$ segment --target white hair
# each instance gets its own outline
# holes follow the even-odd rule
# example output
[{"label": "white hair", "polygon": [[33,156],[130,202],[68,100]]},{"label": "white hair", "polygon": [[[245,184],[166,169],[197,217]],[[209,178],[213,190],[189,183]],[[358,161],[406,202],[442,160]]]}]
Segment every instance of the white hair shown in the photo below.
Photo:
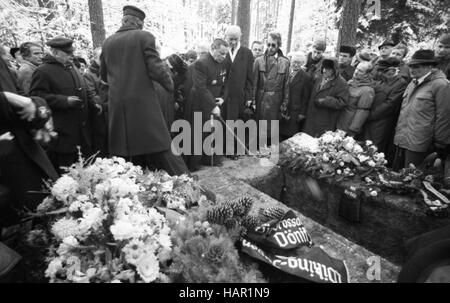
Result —
[{"label": "white hair", "polygon": [[298,51],[296,52],[290,53],[291,58],[291,62],[298,61],[303,65],[306,63],[306,54],[304,52]]},{"label": "white hair", "polygon": [[236,25],[232,25],[228,26],[225,32],[225,36],[236,36],[240,37],[242,36],[242,32],[240,27]]}]

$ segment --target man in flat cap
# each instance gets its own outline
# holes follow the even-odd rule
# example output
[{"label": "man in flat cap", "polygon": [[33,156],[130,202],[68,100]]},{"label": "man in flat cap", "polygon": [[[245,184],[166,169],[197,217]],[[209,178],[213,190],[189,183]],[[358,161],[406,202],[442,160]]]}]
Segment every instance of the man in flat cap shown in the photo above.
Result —
[{"label": "man in flat cap", "polygon": [[444,154],[450,144],[450,85],[444,74],[441,70],[435,68],[437,63],[433,50],[422,50],[416,52],[408,64],[413,79],[406,90],[395,134],[394,143],[397,147],[396,157],[394,167],[399,169],[407,167],[411,164],[417,166],[421,165],[426,156],[432,152],[436,152]]},{"label": "man in flat cap", "polygon": [[392,164],[393,154],[393,138],[398,117],[403,98],[402,97],[406,88],[408,83],[398,72],[400,61],[396,58],[390,56],[387,60],[379,60],[376,71],[378,80],[374,88],[375,92],[375,96],[366,125],[364,129],[364,139],[372,141],[379,150],[385,154],[389,163]]},{"label": "man in flat cap", "polygon": [[314,79],[316,79],[321,76],[321,69],[323,57],[323,55],[326,50],[327,44],[326,46],[326,41],[321,39],[319,39],[314,41],[314,43],[312,47],[312,51],[308,54],[307,58],[307,62],[305,66],[306,70],[305,71]]},{"label": "man in flat cap", "polygon": [[436,67],[437,68],[443,71],[447,78],[448,79],[450,80],[450,34],[445,34],[440,37],[435,50],[435,53],[438,64]]},{"label": "man in flat cap", "polygon": [[356,53],[356,48],[351,46],[343,45],[340,48],[338,60],[339,64],[339,71],[341,76],[347,81],[351,80],[355,71],[355,67],[351,64]]},{"label": "man in flat cap", "polygon": [[145,13],[141,10],[132,6],[124,6],[123,13],[122,27],[104,42],[101,60],[101,80],[109,85],[109,143],[110,153],[115,156],[124,157],[135,164],[151,168],[164,169],[171,175],[180,175],[188,172],[187,168],[182,159],[174,155],[171,150],[171,137],[168,129],[154,88],[153,81],[160,83],[163,88],[170,92],[174,91],[174,83],[168,71],[156,50],[155,38],[151,33],[142,30],[144,25]]},{"label": "man in flat cap", "polygon": [[30,95],[44,98],[47,102],[52,111],[55,130],[58,134],[58,138],[52,141],[49,147],[48,152],[49,157],[56,168],[66,167],[71,165],[78,160],[78,146],[81,146],[81,151],[85,157],[89,157],[92,153],[91,116],[100,112],[100,108],[94,103],[94,95],[96,94],[89,90],[84,78],[74,66],[72,62],[74,49],[72,40],[62,37],[57,37],[47,42],[47,44],[51,49],[51,54],[44,58],[44,64],[38,67],[33,74],[30,86]]}]

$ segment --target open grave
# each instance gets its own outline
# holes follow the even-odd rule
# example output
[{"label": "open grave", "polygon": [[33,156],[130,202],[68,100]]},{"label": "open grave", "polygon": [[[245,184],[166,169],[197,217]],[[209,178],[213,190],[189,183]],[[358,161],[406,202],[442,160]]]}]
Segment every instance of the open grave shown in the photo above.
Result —
[{"label": "open grave", "polygon": [[369,201],[361,201],[361,217],[360,222],[352,222],[339,215],[339,205],[343,192],[343,188],[331,186],[321,181],[317,182],[325,199],[317,202],[310,192],[306,183],[306,175],[294,174],[286,168],[271,163],[266,159],[251,157],[246,157],[235,161],[225,160],[221,167],[208,167],[196,173],[202,186],[216,193],[218,200],[230,199],[248,196],[263,204],[278,205],[283,204],[295,210],[304,225],[313,238],[315,243],[325,250],[331,256],[345,261],[348,267],[351,282],[365,283],[372,282],[368,275],[371,260],[375,257],[381,260],[381,283],[395,283],[403,261],[404,253],[403,246],[405,240],[446,225],[450,224],[450,218],[436,218],[427,216],[422,205],[408,196],[390,195],[381,195]]}]

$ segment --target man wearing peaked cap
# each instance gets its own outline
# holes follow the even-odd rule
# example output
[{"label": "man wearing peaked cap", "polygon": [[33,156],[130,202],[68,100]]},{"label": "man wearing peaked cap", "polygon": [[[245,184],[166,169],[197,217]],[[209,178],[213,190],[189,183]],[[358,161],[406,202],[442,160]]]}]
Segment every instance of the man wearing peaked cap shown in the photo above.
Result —
[{"label": "man wearing peaked cap", "polygon": [[155,37],[151,33],[142,30],[144,25],[145,13],[141,10],[132,6],[125,6],[123,12],[122,27],[104,42],[101,57],[101,80],[109,85],[109,150],[111,155],[123,157],[137,165],[147,168],[154,168],[166,170],[170,175],[181,175],[189,172],[181,157],[175,156],[171,150],[171,136],[164,117],[153,82],[158,82],[168,93],[173,94],[174,88],[174,83],[164,63],[161,59],[156,49]]},{"label": "man wearing peaked cap", "polygon": [[51,54],[44,58],[43,64],[38,67],[33,74],[30,85],[30,95],[44,98],[47,102],[52,111],[55,130],[59,135],[50,145],[48,149],[48,154],[50,159],[56,168],[63,172],[62,167],[69,167],[78,160],[78,146],[80,146],[84,157],[89,157],[93,151],[92,148],[92,129],[91,125],[92,117],[102,110],[94,101],[94,94],[88,87],[84,79],[79,70],[72,64],[74,49],[72,40],[64,37],[57,37],[45,43],[51,48]]},{"label": "man wearing peaked cap", "polygon": [[67,54],[73,54],[73,53],[75,49],[73,46],[73,40],[63,37],[57,37],[55,38],[50,40],[45,44],[48,46],[54,49],[60,50],[66,53]]},{"label": "man wearing peaked cap", "polygon": [[134,16],[138,18],[142,21],[146,18],[146,14],[140,9],[136,7],[131,5],[128,5],[123,7],[123,15],[125,16],[129,15]]},{"label": "man wearing peaked cap", "polygon": [[356,52],[356,48],[355,48],[351,46],[342,45],[340,48],[339,57],[339,70],[342,77],[347,81],[351,80],[353,76],[355,69],[356,68],[351,65],[354,55],[355,57]]}]

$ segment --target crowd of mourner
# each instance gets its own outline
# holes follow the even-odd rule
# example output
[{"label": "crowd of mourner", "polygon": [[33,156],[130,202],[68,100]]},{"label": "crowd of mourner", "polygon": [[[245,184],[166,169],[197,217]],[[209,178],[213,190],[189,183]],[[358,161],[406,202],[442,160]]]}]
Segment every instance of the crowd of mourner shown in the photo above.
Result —
[{"label": "crowd of mourner", "polygon": [[[357,140],[370,140],[385,154],[391,167],[398,170],[413,164],[417,166],[433,151],[446,158],[450,142],[450,33],[441,36],[434,49],[422,49],[409,56],[407,45],[386,40],[379,46],[379,55],[351,45],[340,46],[338,58],[326,57],[327,43],[319,38],[314,42],[309,53],[295,52],[285,55],[281,50],[283,37],[277,32],[269,33],[266,42],[254,41],[249,49],[240,43],[241,28],[229,25],[223,38],[216,38],[207,47],[201,45],[183,54],[173,54],[164,59],[160,57],[161,47],[153,35],[143,29],[145,13],[136,7],[125,6],[121,29],[105,40],[102,48],[94,49],[91,63],[74,55],[73,41],[64,37],[55,37],[44,46],[34,42],[26,42],[8,52],[1,46],[0,75],[0,184],[10,192],[8,202],[0,197],[0,224],[6,226],[17,223],[20,218],[17,209],[35,209],[39,202],[43,179],[56,180],[63,170],[77,161],[80,153],[86,158],[92,155],[99,157],[118,156],[148,169],[163,169],[173,176],[198,170],[201,165],[219,165],[221,158],[204,155],[175,155],[170,146],[175,133],[171,128],[173,121],[182,119],[194,123],[194,113],[199,113],[203,124],[212,118],[222,122],[230,120],[280,121],[280,139],[285,140],[301,132],[317,137],[328,131],[342,130]],[[201,140],[191,143],[193,149]]]}]

